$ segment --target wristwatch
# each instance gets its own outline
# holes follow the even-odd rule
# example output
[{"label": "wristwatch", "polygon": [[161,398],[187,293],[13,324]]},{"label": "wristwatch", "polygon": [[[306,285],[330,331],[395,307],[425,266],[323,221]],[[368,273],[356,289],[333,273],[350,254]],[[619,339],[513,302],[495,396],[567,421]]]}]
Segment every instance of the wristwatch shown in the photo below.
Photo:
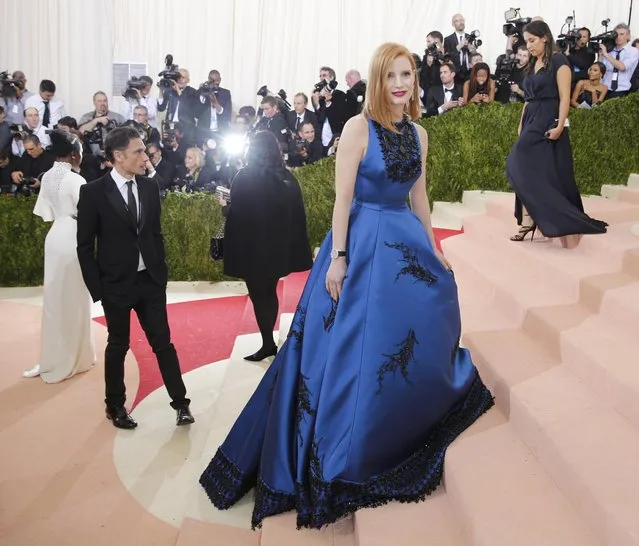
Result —
[{"label": "wristwatch", "polygon": [[333,260],[338,258],[341,257],[345,257],[346,255],[346,251],[334,249],[331,252],[331,257]]}]

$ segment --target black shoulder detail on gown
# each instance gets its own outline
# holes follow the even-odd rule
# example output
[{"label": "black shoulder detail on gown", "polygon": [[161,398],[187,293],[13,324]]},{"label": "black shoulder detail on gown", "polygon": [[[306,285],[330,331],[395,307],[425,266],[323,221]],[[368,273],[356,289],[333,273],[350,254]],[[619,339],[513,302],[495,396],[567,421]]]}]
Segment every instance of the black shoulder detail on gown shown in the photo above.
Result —
[{"label": "black shoulder detail on gown", "polygon": [[421,173],[421,156],[417,133],[409,119],[396,124],[399,134],[389,131],[376,122],[372,122],[375,128],[380,145],[388,177],[393,181],[403,183],[411,181],[418,177]]}]

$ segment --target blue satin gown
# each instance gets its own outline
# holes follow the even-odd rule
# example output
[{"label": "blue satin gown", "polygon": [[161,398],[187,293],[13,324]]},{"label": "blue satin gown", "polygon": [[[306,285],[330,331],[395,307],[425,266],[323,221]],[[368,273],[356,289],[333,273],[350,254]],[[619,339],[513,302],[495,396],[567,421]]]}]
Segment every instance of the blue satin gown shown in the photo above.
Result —
[{"label": "blue satin gown", "polygon": [[298,527],[319,528],[364,507],[378,506],[392,500],[417,502],[433,491],[441,481],[445,451],[453,440],[494,404],[492,396],[481,380],[467,350],[459,347],[461,321],[454,275],[441,264],[418,217],[406,206],[407,194],[421,174],[421,151],[416,128],[408,121],[398,124],[398,135],[369,120],[369,140],[366,153],[359,166],[349,224],[347,247],[347,272],[339,304],[332,301],[324,285],[331,258],[332,239],[330,231],[324,241],[299,302],[289,336],[225,440],[199,480],[216,508],[229,508],[255,486],[256,490],[252,526],[259,526],[265,517],[296,509]]}]

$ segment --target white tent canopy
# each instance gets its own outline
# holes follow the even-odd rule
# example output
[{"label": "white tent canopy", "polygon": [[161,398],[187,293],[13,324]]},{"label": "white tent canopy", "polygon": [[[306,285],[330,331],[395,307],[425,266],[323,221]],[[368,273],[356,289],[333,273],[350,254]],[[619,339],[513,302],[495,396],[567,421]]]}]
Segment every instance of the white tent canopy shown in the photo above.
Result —
[{"label": "white tent canopy", "polygon": [[[336,70],[341,88],[345,89],[344,74],[350,68],[359,69],[365,79],[372,51],[383,41],[398,41],[422,56],[427,32],[438,29],[445,36],[452,32],[451,17],[459,11],[466,17],[466,30],[480,29],[483,42],[480,50],[491,66],[506,45],[502,30],[505,9],[519,7],[523,17],[541,15],[557,35],[567,15],[576,10],[576,26],[588,26],[594,34],[602,31],[601,21],[610,18],[611,26],[628,20],[630,0],[587,0],[573,4],[556,0],[505,2],[458,0],[454,1],[376,0],[361,1],[329,0],[301,2],[297,0],[192,0],[185,2],[162,0],[143,2],[136,0],[3,0],[0,4],[0,16],[6,30],[0,34],[0,70],[23,70],[27,76],[29,90],[36,91],[40,79],[50,79],[57,83],[59,97],[65,100],[67,113],[77,117],[92,109],[92,94],[99,89],[114,97],[113,63],[146,64],[148,74],[156,80],[167,53],[173,54],[175,63],[190,70],[191,84],[196,87],[205,80],[210,69],[220,69],[224,87],[231,88],[235,110],[244,104],[257,105],[256,90],[265,83],[273,90],[285,89],[291,98],[296,91],[310,92],[317,79],[319,66],[328,65]],[[110,106],[118,108],[117,97]],[[630,26],[639,29],[637,22]]]}]

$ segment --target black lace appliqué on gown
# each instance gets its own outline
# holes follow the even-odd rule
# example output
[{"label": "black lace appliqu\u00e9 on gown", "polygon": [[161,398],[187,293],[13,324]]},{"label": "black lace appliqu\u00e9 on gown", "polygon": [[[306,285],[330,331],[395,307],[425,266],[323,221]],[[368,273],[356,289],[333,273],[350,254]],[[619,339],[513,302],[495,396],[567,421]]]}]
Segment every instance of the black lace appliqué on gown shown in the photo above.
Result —
[{"label": "black lace appliqu\u00e9 on gown", "polygon": [[331,309],[328,315],[323,317],[323,321],[324,327],[325,332],[329,332],[333,325],[335,320],[338,303],[331,298]]},{"label": "black lace appliqu\u00e9 on gown", "polygon": [[300,446],[302,446],[304,442],[303,437],[301,433],[300,426],[306,415],[311,416],[316,416],[316,411],[311,407],[310,396],[310,392],[306,383],[307,377],[300,373],[299,375],[297,395],[296,414],[296,424],[297,432],[300,442]]},{"label": "black lace appliqu\u00e9 on gown", "polygon": [[295,338],[298,348],[301,347],[303,339],[303,335],[306,317],[306,309],[301,307],[298,304],[295,314],[289,333],[287,337],[291,337]]},{"label": "black lace appliqu\u00e9 on gown", "polygon": [[435,490],[441,481],[446,449],[459,435],[494,405],[494,398],[477,375],[468,393],[425,437],[421,447],[397,466],[362,483],[345,482],[340,480],[324,481],[322,472],[318,441],[312,440],[309,465],[305,472],[306,478],[302,483],[296,483],[295,494],[288,494],[271,488],[254,474],[243,474],[220,449],[201,477],[200,482],[213,504],[219,509],[229,509],[255,485],[255,505],[252,517],[252,528],[260,527],[264,518],[297,509],[297,527],[320,528],[336,521],[362,508],[381,506],[391,501],[416,502],[423,500]]},{"label": "black lace appliqu\u00e9 on gown", "polygon": [[437,281],[437,276],[425,267],[420,264],[416,252],[403,243],[393,243],[385,242],[385,245],[390,248],[400,251],[403,256],[401,260],[405,265],[398,273],[396,277],[396,282],[401,275],[405,275],[412,276],[416,282],[420,281],[425,283],[430,286]]},{"label": "black lace appliqu\u00e9 on gown", "polygon": [[393,181],[404,183],[416,179],[421,173],[421,157],[417,134],[409,118],[395,125],[400,133],[390,132],[377,122],[373,122],[380,145],[388,177]]},{"label": "black lace appliqu\u00e9 on gown", "polygon": [[395,354],[382,354],[388,359],[378,368],[377,379],[379,386],[377,393],[381,392],[385,375],[389,373],[394,373],[399,369],[402,376],[408,384],[412,384],[408,378],[408,364],[414,360],[414,345],[419,343],[416,338],[415,332],[410,328],[408,335],[402,342],[397,345],[401,348]]}]

